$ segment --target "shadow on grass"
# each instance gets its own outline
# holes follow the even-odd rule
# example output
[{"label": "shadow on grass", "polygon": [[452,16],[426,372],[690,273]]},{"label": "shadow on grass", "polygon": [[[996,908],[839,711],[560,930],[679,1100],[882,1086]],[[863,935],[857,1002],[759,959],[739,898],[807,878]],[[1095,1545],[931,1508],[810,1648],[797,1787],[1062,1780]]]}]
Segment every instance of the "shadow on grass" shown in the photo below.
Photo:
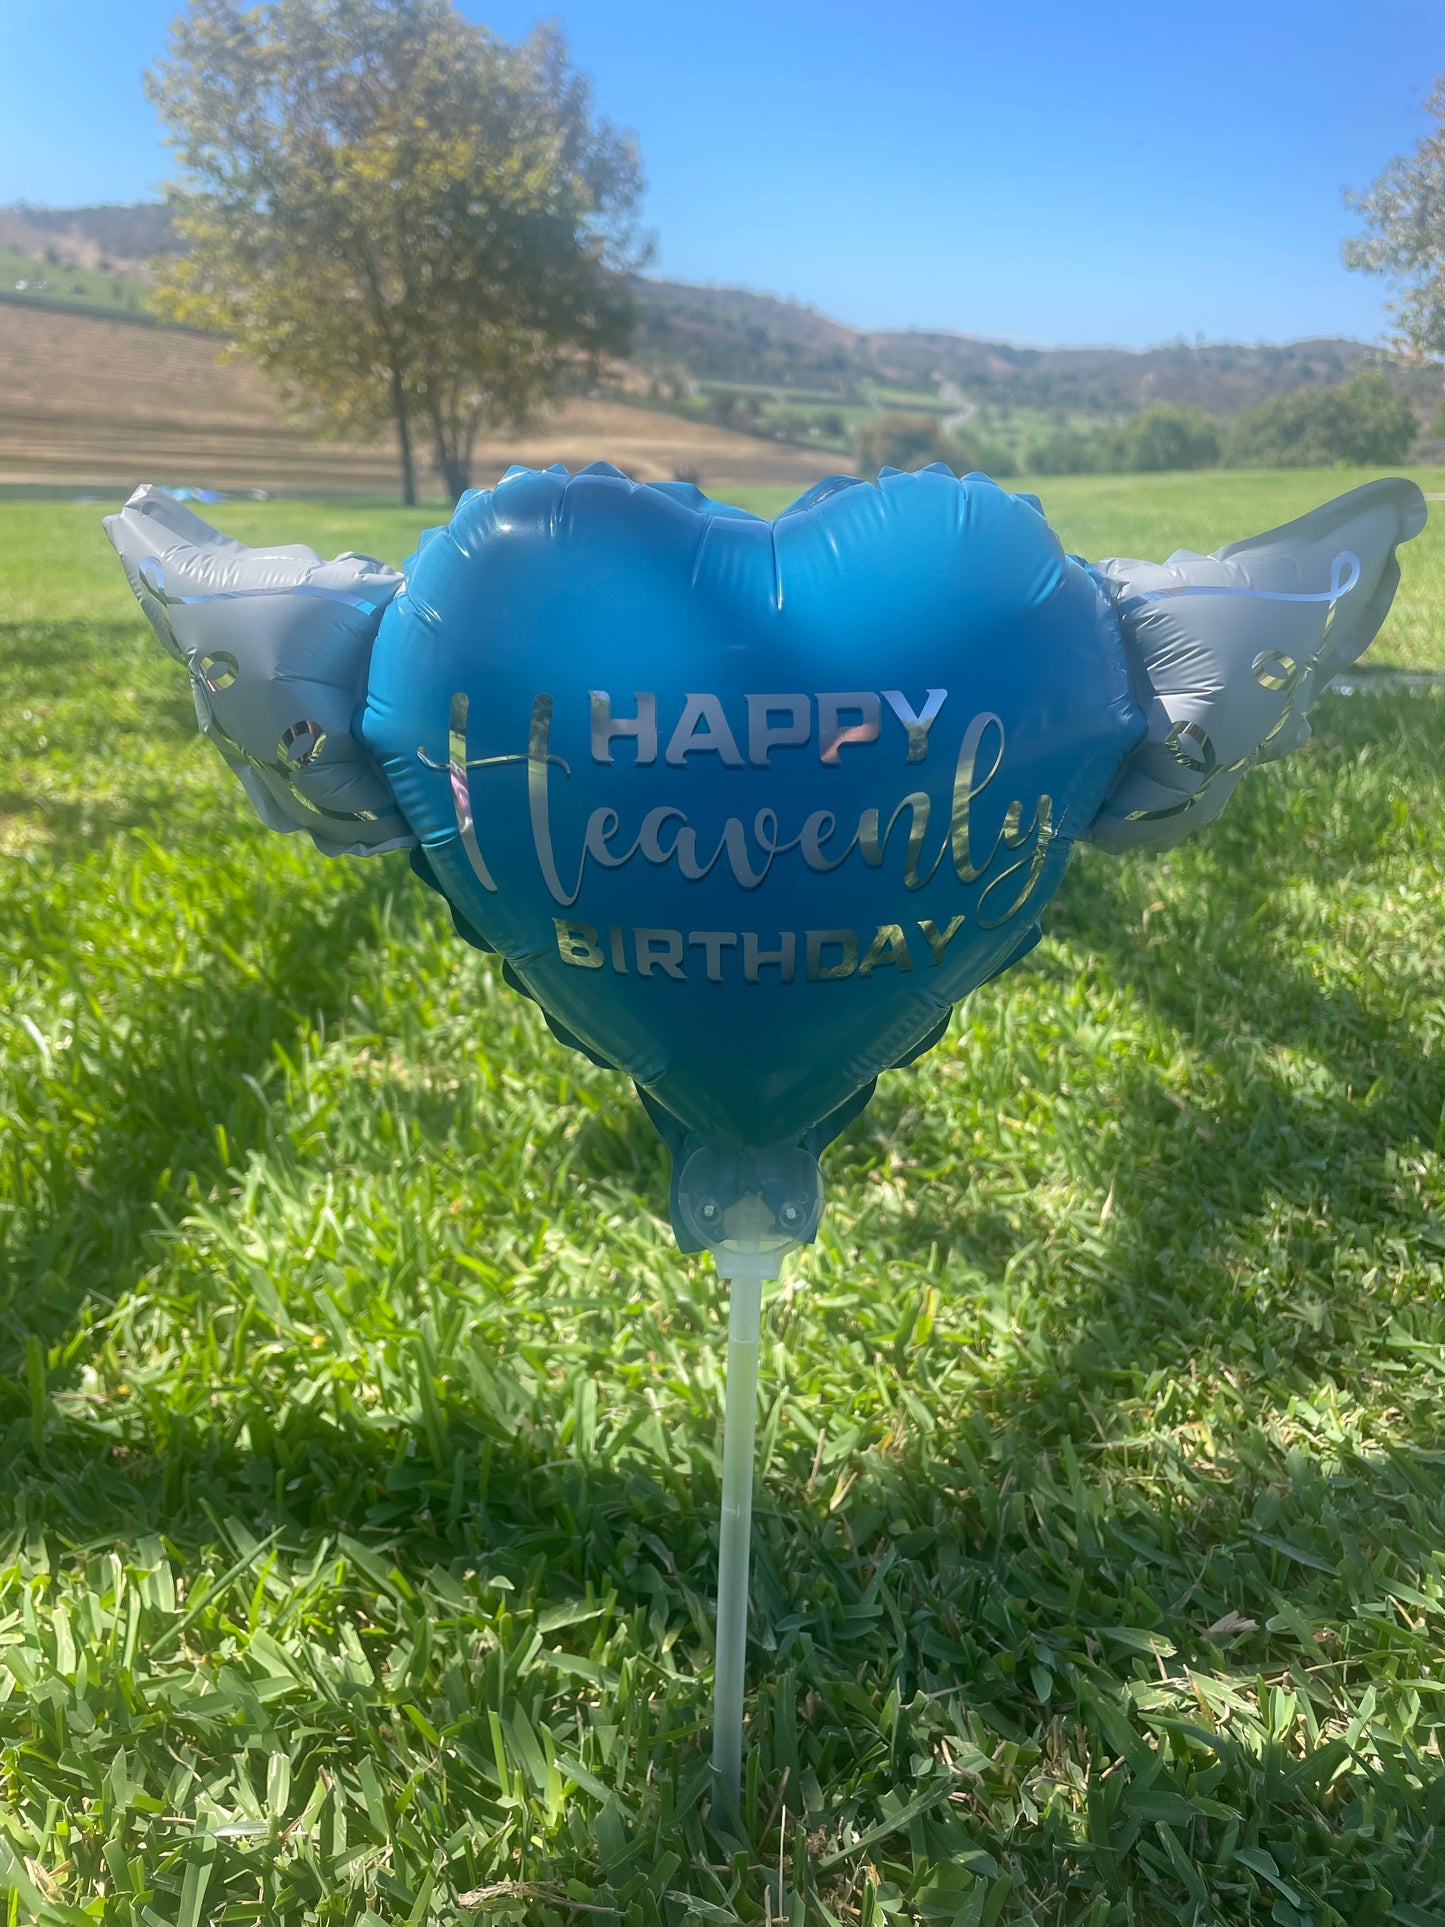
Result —
[{"label": "shadow on grass", "polygon": [[[1236,1234],[1288,1210],[1296,1216],[1273,1287],[1276,1305],[1349,1237],[1367,1239],[1403,1208],[1388,1160],[1431,1139],[1445,1084],[1390,1011],[1321,984],[1290,949],[1242,940],[1224,891],[1174,901],[1162,937],[1139,928],[1147,878],[1093,861],[1055,929],[1080,955],[1094,954],[1192,1050],[1225,1063],[1208,1109],[1181,1108],[1157,1068],[1125,1064],[1115,1078],[1116,1134],[1070,1140],[1069,1178],[1102,1197],[1122,1167],[1133,1173],[1078,1263],[1062,1252],[1048,1270],[1049,1317],[971,1399],[968,1378],[922,1389],[933,1430],[860,1445],[852,1484],[781,1454],[756,1514],[754,1732],[769,1788],[786,1773],[817,1818],[866,1814],[921,1761],[947,1757],[958,1770],[954,1818],[919,1813],[913,1850],[956,1859],[981,1839],[1051,1918],[1079,1920],[1095,1897],[1157,1890],[1178,1918],[1210,1918],[1190,1879],[1226,1889],[1237,1920],[1255,1903],[1292,1927],[1325,1902],[1348,1921],[1382,1922],[1396,1905],[1430,1905],[1445,1874],[1445,1777],[1392,1732],[1432,1673],[1433,1558],[1445,1528],[1434,1433],[1406,1450],[1291,1453],[1244,1391],[1233,1430],[1182,1455],[1175,1439],[1115,1437],[1118,1401],[1169,1397],[1147,1368],[1156,1356],[1183,1376],[1192,1346],[1228,1367],[1254,1361],[1271,1306],[1232,1276]],[[229,1519],[301,1568],[342,1532],[367,1554],[342,1611],[360,1611],[391,1568],[440,1623],[458,1580],[481,1567],[538,1607],[613,1590],[651,1660],[646,1684],[680,1731],[669,1758],[695,1763],[714,1576],[717,1468],[697,1440],[625,1438],[605,1455],[577,1447],[542,1401],[496,1410],[450,1361],[439,1361],[411,1412],[368,1425],[359,1411],[273,1404],[258,1388],[180,1415],[120,1449],[57,1414],[5,1473],[29,1523],[89,1549],[162,1535],[180,1557],[201,1560]],[[102,1261],[109,1291],[137,1283],[164,1154],[98,1139],[92,1163],[61,1196],[55,1226],[21,1252],[0,1369],[16,1371],[30,1333],[54,1342],[72,1323]],[[225,1005],[218,1061],[233,1084],[263,1072],[273,1046],[347,1007],[347,957],[397,877],[370,867],[352,873],[338,896],[336,940],[318,948],[303,928],[273,948],[260,984]],[[101,1114],[117,1076],[144,1075],[182,1113],[174,1160],[204,1184],[221,1177],[210,1112],[188,1084],[188,1029],[215,1016],[213,991],[195,984],[129,1055],[99,1058],[83,1095]],[[876,1238],[883,1260],[912,1261],[933,1241],[994,1291],[1020,1241],[1017,1213],[979,1211],[960,1223],[941,1180],[917,1188],[914,1213]],[[617,1113],[584,1124],[574,1155],[589,1172],[656,1183],[659,1153],[619,1079]],[[1296,872],[1274,843],[1255,851],[1221,832],[1195,873],[1264,900]],[[919,1094],[899,1076],[835,1156],[856,1174],[897,1131]],[[1354,1338],[1325,1318],[1293,1329],[1287,1361],[1303,1375],[1346,1367]],[[1313,1059],[1333,1082],[1379,1089],[1368,1105],[1299,1086],[1278,1069],[1278,1045]],[[236,1149],[264,1142],[264,1106],[235,1112]],[[1366,862],[1379,826],[1369,822],[1342,857]],[[416,1689],[429,1720],[446,1694],[430,1677]],[[1038,1798],[1040,1774],[1061,1790],[1052,1809]],[[353,1700],[346,1719],[381,1718]]]},{"label": "shadow on grass", "polygon": [[[171,975],[143,1011],[92,1025],[65,1055],[63,1101],[78,1123],[45,1139],[45,1207],[4,1250],[7,1297],[0,1309],[0,1395],[23,1374],[24,1337],[36,1333],[52,1343],[89,1295],[115,1300],[133,1288],[146,1263],[153,1262],[156,1208],[162,1197],[181,1199],[192,1180],[203,1192],[224,1175],[220,1126],[232,1159],[266,1143],[268,1110],[256,1086],[273,1071],[276,1052],[348,1012],[356,982],[346,963],[371,936],[379,909],[414,886],[403,866],[383,860],[339,874],[324,944],[306,919],[277,920],[273,946],[236,978]],[[192,931],[207,956],[220,956],[235,937],[233,904],[206,918],[191,907]],[[129,1128],[105,1128],[120,1093]]]},{"label": "shadow on grass", "polygon": [[[783,1465],[760,1494],[755,1529],[749,1737],[762,1771],[752,1818],[759,1856],[785,1780],[814,1825],[873,1824],[880,1799],[934,1758],[952,1762],[951,1797],[873,1849],[878,1862],[991,1865],[1008,1873],[1041,1917],[1073,1922],[1102,1890],[1119,1903],[1142,1885],[1172,1905],[1188,1905],[1189,1883],[1173,1854],[1240,1897],[1253,1890],[1233,1858],[1242,1843],[1292,1888],[1352,1921],[1383,1922],[1397,1903],[1427,1903],[1445,1874],[1445,1774],[1393,1736],[1394,1702],[1430,1664],[1428,1636],[1412,1628],[1443,1519],[1437,1462],[1400,1454],[1347,1461],[1328,1474],[1305,1464],[1229,1469],[1150,1499],[1147,1482],[1027,1449],[1007,1428],[970,1416],[937,1451],[865,1451],[843,1504]],[[632,1835],[630,1871],[647,1870],[656,1794],[705,1774],[717,1484],[712,1465],[680,1439],[662,1476],[642,1452],[605,1459],[573,1449],[541,1415],[494,1412],[452,1384],[431,1415],[375,1426],[246,1397],[178,1418],[151,1451],[107,1452],[60,1416],[47,1427],[43,1458],[11,1465],[28,1525],[92,1553],[163,1538],[182,1571],[216,1567],[217,1537],[243,1570],[187,1638],[238,1677],[248,1600],[275,1558],[285,1574],[335,1570],[319,1619],[363,1626],[378,1666],[374,1684],[287,1702],[331,1767],[371,1750],[389,1753],[407,1704],[470,1755],[490,1757],[489,1716],[543,1691],[511,1677],[520,1653],[561,1656],[562,1685],[546,1689],[566,1732],[579,1690],[606,1710],[617,1675],[587,1656],[595,1620],[630,1621],[631,1698],[669,1738],[657,1754],[658,1786]],[[420,1639],[424,1621],[442,1657],[408,1687],[379,1668],[389,1642]],[[173,1701],[169,1733],[211,1748],[215,1712]],[[1088,1802],[1041,1800],[1041,1782],[1069,1795],[1088,1771]]]},{"label": "shadow on grass", "polygon": [[[1124,866],[1086,851],[1049,916],[1051,945],[1024,966],[1055,984],[1061,1004],[1080,980],[1097,982],[1102,1000],[1124,994],[1164,1034],[1163,1050],[1113,1055],[1100,1088],[1069,1092],[1096,1069],[1065,1037],[1050,1059],[1042,1045],[1028,1067],[1053,1104],[1049,1124],[1007,1169],[1012,1209],[990,1207],[988,1170],[969,1170],[930,1121],[928,1064],[882,1080],[874,1103],[832,1154],[840,1171],[859,1176],[908,1138],[923,1172],[910,1186],[907,1213],[869,1221],[886,1257],[903,1263],[935,1244],[964,1276],[998,1277],[1018,1248],[1046,1237],[1056,1256],[1046,1268],[1061,1333],[1090,1301],[1100,1313],[1096,1350],[1119,1349],[1121,1324],[1149,1352],[1182,1336],[1180,1319],[1229,1312],[1248,1249],[1269,1251],[1270,1284],[1281,1301],[1359,1255],[1363,1271],[1405,1232],[1445,1251],[1445,1234],[1428,1193],[1403,1172],[1410,1159],[1436,1152],[1445,1119],[1445,1054],[1432,1045],[1438,1017],[1433,944],[1374,959],[1368,907],[1357,911],[1360,966],[1348,983],[1319,963],[1320,939],[1284,904],[1289,891],[1336,866],[1352,891],[1376,888],[1403,829],[1387,783],[1337,813],[1337,840],[1301,854],[1285,785],[1250,791],[1249,806],[1212,828],[1202,846],[1172,859],[1183,880],[1166,886],[1171,858]],[[1326,714],[1349,756],[1362,758],[1374,743],[1412,738],[1422,760],[1445,741],[1445,700],[1400,705],[1382,698]],[[1072,1216],[1031,1218],[1025,1183],[1063,1183],[1083,1201]],[[1308,1336],[1298,1334],[1297,1363],[1310,1368]]]},{"label": "shadow on grass", "polygon": [[160,786],[143,799],[133,796],[121,807],[108,798],[101,803],[91,799],[73,800],[19,790],[0,790],[0,838],[5,834],[5,818],[31,818],[40,842],[53,849],[58,847],[94,849],[99,842],[108,841],[138,830],[163,839],[173,827],[172,797]]},{"label": "shadow on grass", "polygon": [[185,675],[167,663],[162,647],[137,610],[133,620],[99,622],[76,619],[0,622],[0,683],[6,702],[45,699],[83,686],[86,679],[115,668],[153,669],[159,666],[168,675],[180,674],[179,688],[184,701]]},{"label": "shadow on grass", "polygon": [[[6,817],[28,819],[33,841],[63,859],[73,850],[91,850],[137,829],[162,837],[174,832],[178,800],[154,754],[158,744],[170,741],[179,755],[195,741],[195,713],[183,672],[163,658],[160,646],[143,625],[76,622],[0,625],[0,710],[7,731],[0,753],[0,834],[6,835]],[[28,764],[35,774],[32,787],[22,786],[12,775],[17,764]],[[195,806],[188,797],[179,806],[189,813]]]}]

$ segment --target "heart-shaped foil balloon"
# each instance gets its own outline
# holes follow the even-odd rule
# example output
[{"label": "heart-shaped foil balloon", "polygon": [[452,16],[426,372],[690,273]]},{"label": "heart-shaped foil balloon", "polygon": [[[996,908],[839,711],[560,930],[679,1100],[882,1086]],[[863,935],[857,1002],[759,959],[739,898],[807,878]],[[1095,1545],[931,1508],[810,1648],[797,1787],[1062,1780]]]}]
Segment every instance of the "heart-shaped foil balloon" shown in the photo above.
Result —
[{"label": "heart-shaped foil balloon", "polygon": [[512,470],[495,489],[464,496],[449,527],[426,536],[376,635],[360,732],[421,844],[419,868],[445,893],[464,933],[497,949],[562,1034],[634,1077],[666,1134],[746,1150],[829,1133],[859,1106],[877,1072],[915,1057],[942,1033],[952,1004],[1032,947],[1041,911],[1143,725],[1111,600],[1085,566],[1065,555],[1034,499],[943,470],[822,483],[772,523],[708,500],[687,484],[639,485],[602,464],[581,472]]}]

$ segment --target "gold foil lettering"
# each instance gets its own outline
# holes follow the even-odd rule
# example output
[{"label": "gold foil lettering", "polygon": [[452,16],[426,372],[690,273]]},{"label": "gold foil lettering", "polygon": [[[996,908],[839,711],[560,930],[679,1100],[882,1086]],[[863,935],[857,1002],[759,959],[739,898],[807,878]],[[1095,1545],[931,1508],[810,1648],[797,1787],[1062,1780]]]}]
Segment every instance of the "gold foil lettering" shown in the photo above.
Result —
[{"label": "gold foil lettering", "polygon": [[760,967],[779,967],[781,983],[793,982],[795,971],[796,939],[794,931],[781,932],[779,948],[773,951],[760,951],[757,932],[743,931],[744,979],[750,983],[758,983]]},{"label": "gold foil lettering", "polygon": [[867,952],[858,965],[858,975],[867,977],[878,967],[895,966],[901,971],[912,971],[913,965],[903,929],[899,924],[879,925]]},{"label": "gold foil lettering", "polygon": [[924,708],[919,714],[915,714],[901,691],[885,689],[883,696],[907,732],[908,744],[907,763],[923,762],[926,758],[928,733],[946,698],[948,692],[943,689],[930,689],[926,692]]},{"label": "gold foil lettering", "polygon": [[[904,811],[910,819],[901,865],[904,888],[915,892],[930,882],[947,856],[964,885],[986,880],[979,904],[1000,899],[1006,879],[1025,877],[1010,909],[999,916],[979,917],[979,927],[993,929],[1018,910],[1041,875],[1054,829],[1051,798],[1041,796],[1026,828],[1020,801],[1010,802],[985,860],[973,846],[973,807],[998,774],[1005,750],[1001,719],[989,712],[973,717],[964,735],[955,768],[947,833],[930,862],[924,859],[934,801],[926,791],[914,790],[894,806],[883,827],[879,808],[862,809],[853,836],[832,854],[826,847],[838,834],[837,816],[830,810],[813,810],[790,840],[781,837],[776,809],[761,807],[750,822],[728,816],[709,858],[699,859],[696,830],[680,806],[665,803],[646,811],[634,842],[621,841],[621,814],[612,806],[595,807],[586,819],[572,888],[563,885],[552,840],[550,813],[550,768],[554,763],[570,776],[567,762],[549,751],[554,702],[548,693],[534,697],[526,756],[466,757],[467,696],[453,697],[448,764],[436,763],[423,749],[417,753],[428,768],[447,770],[451,778],[460,840],[480,884],[495,890],[476,845],[467,778],[470,768],[526,762],[530,821],[537,862],[554,901],[570,907],[579,897],[589,858],[607,871],[621,868],[638,855],[657,868],[673,862],[688,882],[706,878],[723,859],[741,890],[759,888],[778,857],[797,849],[809,870],[824,874],[838,868],[856,848],[867,867],[881,869]],[[668,761],[680,761],[693,751],[714,751],[731,767],[743,763],[715,696],[692,695],[668,748]],[[856,692],[819,697],[835,726],[849,707],[864,714],[862,696]],[[1036,836],[1034,854],[991,875],[1001,848],[1018,850]],[[919,729],[937,713],[944,692],[930,691]],[[865,712],[862,741],[876,735],[876,698],[871,721]],[[860,737],[846,728],[830,739],[833,748]],[[954,922],[940,942],[945,949],[959,926]],[[1207,755],[1191,737],[1190,752]]]},{"label": "gold foil lettering", "polygon": [[617,736],[630,736],[635,739],[637,764],[644,765],[655,761],[657,749],[656,695],[649,692],[635,692],[637,715],[632,718],[611,716],[611,696],[605,691],[589,691],[591,714],[591,754],[595,763],[612,764],[611,740]]},{"label": "gold foil lettering", "polygon": [[583,837],[584,859],[588,856],[605,868],[619,868],[626,864],[636,852],[640,839],[618,854],[609,849],[609,842],[621,826],[617,810],[604,806],[593,810],[589,815]]},{"label": "gold foil lettering", "polygon": [[941,850],[926,875],[919,875],[919,864],[931,814],[931,800],[927,792],[912,792],[896,806],[883,833],[879,835],[879,813],[875,808],[861,812],[856,841],[864,862],[875,869],[882,866],[889,839],[903,810],[910,810],[910,826],[904,860],[903,877],[905,887],[911,891],[921,888],[931,879],[941,859]]},{"label": "gold foil lettering", "polygon": [[558,919],[554,920],[559,955],[564,963],[582,968],[595,969],[603,967],[604,959],[597,942],[598,932],[590,923]]},{"label": "gold foil lettering", "polygon": [[[811,733],[811,709],[807,694],[749,694],[745,696],[748,712],[748,753],[751,764],[765,768],[770,766],[770,750],[775,747],[797,746],[807,743]],[[779,713],[787,713],[788,722],[780,726],[773,723],[772,716]]]},{"label": "gold foil lettering", "polygon": [[547,885],[555,901],[570,907],[580,893],[587,852],[585,848],[579,860],[577,881],[570,893],[564,890],[556,866],[550,833],[549,794],[550,731],[553,711],[553,700],[550,694],[539,694],[534,699],[529,735],[527,770],[529,811],[535,851]]},{"label": "gold foil lettering", "polygon": [[[827,692],[818,694],[820,756],[824,763],[837,764],[841,747],[847,744],[863,744],[877,740],[880,732],[881,711],[878,696],[872,692]],[[846,714],[857,714],[858,723],[845,726],[840,719]]]},{"label": "gold foil lettering", "polygon": [[753,890],[763,882],[771,866],[772,852],[768,851],[760,868],[755,871],[750,864],[745,830],[741,820],[729,817],[724,826],[724,835],[718,854],[725,848],[734,877],[744,890]]},{"label": "gold foil lettering", "polygon": [[684,767],[686,757],[693,753],[716,752],[726,767],[743,767],[743,760],[719,700],[715,695],[703,693],[687,693],[682,715],[669,742],[665,759],[671,765]]},{"label": "gold foil lettering", "polygon": [[[809,930],[805,933],[806,955],[806,976],[808,981],[823,981],[843,979],[853,974],[857,967],[858,943],[856,932],[850,929]],[[824,963],[823,956],[824,949],[838,949],[841,954],[837,961]]]},{"label": "gold foil lettering", "polygon": [[642,977],[651,977],[655,968],[660,968],[668,977],[681,981],[686,977],[682,967],[683,939],[678,930],[639,927],[634,930],[635,956],[638,975]]},{"label": "gold foil lettering", "polygon": [[950,920],[941,934],[932,920],[920,920],[918,926],[929,945],[932,965],[936,966],[942,963],[947,947],[964,923],[965,917],[959,913]]},{"label": "gold foil lettering", "polygon": [[[959,880],[967,885],[976,882],[984,875],[997,851],[997,841],[982,864],[974,862],[970,840],[972,801],[984,792],[1000,767],[1004,751],[1004,731],[1000,718],[991,712],[983,712],[972,719],[961,743],[955,771],[951,817],[950,838],[954,867]],[[991,731],[997,731],[997,742],[990,759],[983,749],[984,739]]]},{"label": "gold foil lettering", "polygon": [[798,841],[804,863],[813,871],[825,873],[837,868],[858,845],[858,835],[856,831],[842,850],[834,857],[824,855],[822,844],[833,835],[837,826],[835,813],[828,811],[815,811],[805,819]]},{"label": "gold foil lettering", "polygon": [[[681,867],[686,875],[690,866],[681,862],[680,847],[685,836],[691,846],[695,846],[694,834],[685,828],[676,834],[672,843],[664,848],[660,842],[661,831],[671,818],[686,827],[687,821],[685,812],[674,806],[660,806],[647,812],[642,823],[637,842],[637,848],[648,862],[659,866],[667,863],[674,854],[679,854]],[[694,855],[692,867],[696,867]]]},{"label": "gold foil lettering", "polygon": [[737,948],[737,933],[721,931],[694,931],[689,933],[688,940],[689,946],[700,945],[705,951],[707,981],[715,983],[722,981],[721,953],[724,948]]},{"label": "gold foil lettering", "polygon": [[465,692],[457,692],[452,698],[449,721],[448,770],[459,840],[475,877],[484,889],[494,893],[497,887],[482,856],[476,836],[469,788],[467,734],[469,699]]},{"label": "gold foil lettering", "polygon": [[[976,922],[981,930],[991,930],[999,927],[1017,913],[1031,893],[1042,871],[1055,833],[1052,826],[1052,799],[1046,795],[1039,799],[1034,821],[1028,829],[1000,841],[1007,841],[1010,848],[1017,848],[1037,829],[1037,838],[1031,859],[1023,858],[1002,870],[987,883],[979,895],[975,907]],[[985,906],[996,889],[1027,866],[1025,882],[1006,910],[996,915],[985,915]]]}]

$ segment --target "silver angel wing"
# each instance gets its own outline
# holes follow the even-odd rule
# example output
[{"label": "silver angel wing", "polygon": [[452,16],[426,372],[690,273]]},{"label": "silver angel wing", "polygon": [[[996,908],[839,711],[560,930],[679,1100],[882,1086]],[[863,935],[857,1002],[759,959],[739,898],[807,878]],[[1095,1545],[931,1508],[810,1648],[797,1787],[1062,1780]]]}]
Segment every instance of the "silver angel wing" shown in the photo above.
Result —
[{"label": "silver angel wing", "polygon": [[190,674],[200,729],[214,742],[268,827],[283,832],[306,831],[325,854],[372,854],[416,843],[381,772],[352,729],[352,719],[365,694],[372,645],[385,608],[402,583],[401,575],[384,563],[349,552],[327,563],[303,545],[254,550],[220,533],[162,490],[144,485],[104,525],[138,601],[160,640]]},{"label": "silver angel wing", "polygon": [[1109,851],[1169,847],[1218,814],[1247,768],[1295,749],[1309,738],[1308,710],[1332,677],[1361,655],[1384,621],[1399,581],[1398,546],[1421,532],[1427,519],[1424,497],[1414,482],[1395,477],[1365,484],[1284,526],[1224,547],[1209,557],[1179,550],[1163,564],[1109,558],[1094,568],[1113,593],[1148,719],[1148,735],[1130,757],[1086,836]]}]

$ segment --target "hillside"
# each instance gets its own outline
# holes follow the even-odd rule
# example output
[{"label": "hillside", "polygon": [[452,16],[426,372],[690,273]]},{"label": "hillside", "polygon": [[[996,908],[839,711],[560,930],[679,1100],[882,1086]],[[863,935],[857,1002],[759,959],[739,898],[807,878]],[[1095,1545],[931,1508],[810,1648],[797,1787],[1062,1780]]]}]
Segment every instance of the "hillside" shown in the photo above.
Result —
[{"label": "hillside", "polygon": [[1040,441],[1060,426],[1089,432],[1156,402],[1197,405],[1221,420],[1305,386],[1327,387],[1344,381],[1365,365],[1380,364],[1410,401],[1423,431],[1439,417],[1442,401],[1441,370],[1406,364],[1356,340],[1322,338],[1282,344],[1172,343],[1142,351],[1103,347],[1039,349],[939,332],[862,331],[767,295],[638,279],[633,285],[639,316],[628,378],[648,396],[714,421],[845,453],[860,426],[882,407],[931,414],[966,430],[991,465],[1000,457],[1024,469]]},{"label": "hillside", "polygon": [[63,266],[144,276],[152,259],[182,248],[171,226],[168,208],[162,202],[58,209],[35,207],[23,203],[0,208],[0,247]]},{"label": "hillside", "polygon": [[[389,439],[363,445],[325,441],[282,419],[274,394],[259,374],[241,362],[218,363],[218,343],[200,335],[87,314],[36,308],[14,301],[0,304],[0,487],[58,486],[125,492],[139,480],[230,490],[396,494],[399,484],[397,461]],[[805,486],[821,473],[817,457],[705,424],[600,398],[578,398],[535,433],[478,447],[477,479],[493,481],[512,460],[541,465],[560,459],[573,468],[600,457],[615,460],[643,479],[667,479],[682,471],[713,485]],[[440,486],[423,472],[420,486],[435,494]]]},{"label": "hillside", "polygon": [[1098,347],[1038,349],[939,332],[871,332],[854,329],[770,296],[640,279],[633,284],[640,315],[633,356],[643,367],[679,366],[698,382],[758,382],[852,399],[888,387],[937,392],[947,384],[981,400],[1044,408],[1061,407],[1103,413],[1124,412],[1156,399],[1193,403],[1224,417],[1308,382],[1338,382],[1374,350],[1360,342],[1330,338],[1275,345],[1179,342],[1143,351]]},{"label": "hillside", "polygon": [[[550,435],[525,447],[598,449],[599,408],[611,409],[608,449],[630,448],[648,475],[693,469],[711,479],[791,481],[847,464],[857,430],[882,408],[926,412],[966,430],[996,473],[1027,466],[1041,439],[1060,425],[1089,431],[1156,401],[1195,404],[1222,419],[1306,385],[1329,386],[1371,361],[1384,365],[1425,429],[1442,411],[1442,372],[1393,359],[1356,340],[1321,338],[1275,345],[1178,341],[1142,351],[1105,347],[1031,348],[946,332],[862,330],[765,294],[639,278],[632,283],[638,315],[633,352],[591,399],[571,402]],[[212,346],[178,347],[179,331],[156,329],[145,309],[155,257],[178,247],[164,204],[66,209],[0,208],[0,339],[21,327],[16,312],[134,319],[165,339],[145,348],[131,340],[123,352],[146,363],[160,412],[145,430],[172,466],[225,453],[229,472],[271,473],[256,486],[339,486],[338,476],[391,475],[390,454],[377,449],[345,455],[282,423],[269,391],[237,366],[217,375]],[[49,446],[67,478],[83,455],[98,462],[117,433],[109,411],[71,391],[90,355],[76,344],[65,349],[65,374],[37,403],[51,428],[21,428],[15,399],[0,400],[0,471],[33,475],[40,448]],[[163,368],[194,363],[207,369],[205,404],[196,413],[165,386]],[[214,416],[215,397],[237,395],[248,381],[238,418],[223,429]],[[1428,460],[1445,446],[1426,441],[1417,453]],[[56,342],[72,341],[57,321]]]},{"label": "hillside", "polygon": [[[956,389],[979,403],[1118,414],[1156,400],[1195,403],[1224,418],[1303,384],[1339,382],[1377,350],[1359,341],[1329,337],[1276,344],[1176,341],[1141,351],[1108,347],[1031,348],[949,332],[862,330],[769,295],[739,289],[697,286],[639,277],[632,283],[639,313],[632,360],[647,377],[676,373],[695,385],[754,384],[858,401],[890,388],[957,406]],[[180,247],[164,203],[56,209],[17,206],[0,209],[0,247],[35,259],[144,279],[151,261]],[[1424,407],[1438,401],[1439,373],[1396,365],[1397,379]]]}]

